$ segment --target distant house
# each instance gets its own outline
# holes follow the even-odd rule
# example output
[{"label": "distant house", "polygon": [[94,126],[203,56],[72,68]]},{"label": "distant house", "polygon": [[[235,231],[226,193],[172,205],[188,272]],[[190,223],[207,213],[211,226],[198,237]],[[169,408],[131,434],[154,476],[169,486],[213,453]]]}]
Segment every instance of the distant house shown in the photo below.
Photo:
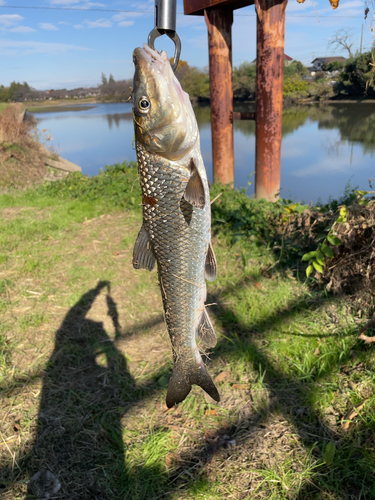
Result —
[{"label": "distant house", "polygon": [[[284,53],[284,63],[285,65],[289,65],[293,60],[294,59]],[[256,58],[251,62],[254,64],[255,64],[257,60]]]},{"label": "distant house", "polygon": [[293,60],[294,59],[284,53],[284,64],[288,66]]},{"label": "distant house", "polygon": [[322,68],[323,64],[327,64],[336,61],[342,62],[346,62],[346,58],[345,58],[341,56],[336,56],[338,57],[322,57],[316,58],[310,63],[314,66],[308,68],[311,74],[315,73],[317,71],[322,71]]}]

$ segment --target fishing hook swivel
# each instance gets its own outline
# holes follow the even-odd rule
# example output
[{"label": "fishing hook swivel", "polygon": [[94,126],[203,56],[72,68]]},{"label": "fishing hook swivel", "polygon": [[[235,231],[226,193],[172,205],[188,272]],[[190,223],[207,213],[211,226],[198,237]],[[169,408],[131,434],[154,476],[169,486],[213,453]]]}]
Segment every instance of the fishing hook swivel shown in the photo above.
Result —
[{"label": "fishing hook swivel", "polygon": [[176,0],[155,0],[155,28],[150,33],[148,37],[148,43],[149,47],[155,50],[154,43],[157,38],[165,34],[174,42],[175,48],[174,59],[171,65],[174,73],[176,69],[180,58],[181,48],[181,42],[176,30]]}]

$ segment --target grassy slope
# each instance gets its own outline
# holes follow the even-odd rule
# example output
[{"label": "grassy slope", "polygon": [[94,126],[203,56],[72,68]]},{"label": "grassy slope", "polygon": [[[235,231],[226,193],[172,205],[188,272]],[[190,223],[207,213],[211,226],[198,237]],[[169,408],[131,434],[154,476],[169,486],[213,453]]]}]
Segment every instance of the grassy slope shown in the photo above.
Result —
[{"label": "grassy slope", "polygon": [[[139,190],[135,170],[124,168],[91,181],[75,174],[74,179],[45,190],[0,196],[0,385],[2,393],[0,449],[1,455],[0,487],[4,499],[41,498],[49,491],[40,479],[31,481],[31,492],[25,493],[31,476],[40,471],[50,470],[62,486],[55,498],[150,499],[368,499],[375,498],[374,465],[374,349],[356,340],[361,313],[352,313],[345,299],[337,300],[308,286],[292,268],[279,268],[270,249],[242,239],[233,244],[230,231],[218,230],[214,243],[219,265],[219,277],[208,288],[211,315],[220,341],[207,362],[223,399],[219,407],[206,400],[200,388],[195,388],[183,404],[167,412],[163,404],[171,368],[171,354],[163,319],[156,274],[133,270],[131,263],[132,247],[141,223]],[[344,432],[341,423],[347,412],[367,399],[366,403]],[[225,194],[212,217],[220,219],[228,199]],[[231,211],[241,199],[233,197]]]}]

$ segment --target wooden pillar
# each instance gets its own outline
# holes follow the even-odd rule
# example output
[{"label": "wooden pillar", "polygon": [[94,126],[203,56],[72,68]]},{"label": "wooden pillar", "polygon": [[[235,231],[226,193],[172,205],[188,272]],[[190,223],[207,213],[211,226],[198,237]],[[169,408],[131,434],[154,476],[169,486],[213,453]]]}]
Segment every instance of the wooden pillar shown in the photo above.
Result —
[{"label": "wooden pillar", "polygon": [[280,189],[280,166],[282,126],[283,83],[284,57],[285,13],[287,0],[255,0],[257,16],[257,66],[256,89],[256,173],[255,190],[256,198],[264,198],[274,202]]},{"label": "wooden pillar", "polygon": [[205,18],[208,30],[211,109],[212,143],[213,159],[213,170],[214,182],[220,181],[225,184],[234,184],[234,162],[233,139],[233,94],[232,71],[232,55],[231,28],[233,21],[233,10],[224,8],[215,7],[204,10]]}]

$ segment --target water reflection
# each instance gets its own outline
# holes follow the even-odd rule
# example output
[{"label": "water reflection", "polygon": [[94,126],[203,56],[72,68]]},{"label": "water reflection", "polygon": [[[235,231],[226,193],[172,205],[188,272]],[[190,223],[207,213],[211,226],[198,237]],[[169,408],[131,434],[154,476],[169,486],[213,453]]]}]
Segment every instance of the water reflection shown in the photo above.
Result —
[{"label": "water reflection", "polygon": [[[372,159],[375,148],[375,103],[332,103],[328,105],[307,105],[285,107],[283,115],[281,173],[281,195],[292,199],[316,202],[319,197],[324,201],[331,195],[336,197],[342,194],[349,180],[352,186],[368,187],[368,178],[374,176],[374,163]],[[132,144],[134,132],[131,103],[117,103],[65,108],[63,113],[55,108],[52,112],[35,113],[40,129],[49,129],[53,136],[53,145],[59,149],[61,155],[81,166],[84,172],[94,176],[104,165],[136,159]],[[234,121],[235,172],[235,187],[246,187],[249,195],[253,194],[254,186],[248,187],[249,175],[255,170],[255,121]],[[208,105],[194,108],[201,135],[201,148],[210,181],[212,179],[212,163],[210,109]],[[254,103],[235,104],[235,111],[254,111]]]}]

